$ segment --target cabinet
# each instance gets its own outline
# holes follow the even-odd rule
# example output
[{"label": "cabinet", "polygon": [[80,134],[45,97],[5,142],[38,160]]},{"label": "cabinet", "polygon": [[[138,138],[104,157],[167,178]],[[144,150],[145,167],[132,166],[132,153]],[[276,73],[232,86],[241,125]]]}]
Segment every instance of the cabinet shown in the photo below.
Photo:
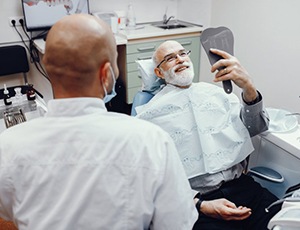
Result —
[{"label": "cabinet", "polygon": [[299,169],[300,161],[300,126],[296,130],[283,133],[274,133],[266,132],[260,135],[258,135],[252,138],[253,143],[256,150],[250,155],[249,168],[257,166],[261,166],[270,168],[278,172],[284,177],[284,181],[282,183],[278,183],[262,179],[255,177],[255,180],[268,189],[274,194],[280,198],[283,198],[287,189],[291,186],[298,184],[300,181],[300,173]]},{"label": "cabinet", "polygon": [[126,104],[132,104],[134,95],[141,89],[142,81],[139,75],[137,65],[135,61],[138,60],[148,59],[152,58],[152,54],[161,43],[167,40],[175,40],[179,42],[186,49],[192,51],[190,57],[193,63],[195,72],[195,76],[194,81],[198,81],[199,77],[200,65],[200,32],[195,35],[181,36],[172,36],[154,39],[150,41],[143,39],[132,43],[128,42],[126,46],[126,70],[124,82],[126,93]]}]

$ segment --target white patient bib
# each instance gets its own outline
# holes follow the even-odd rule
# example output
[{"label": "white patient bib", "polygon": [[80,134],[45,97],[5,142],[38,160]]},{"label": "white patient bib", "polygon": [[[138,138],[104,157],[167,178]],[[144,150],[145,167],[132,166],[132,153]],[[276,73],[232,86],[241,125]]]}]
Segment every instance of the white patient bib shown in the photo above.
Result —
[{"label": "white patient bib", "polygon": [[216,86],[211,84],[202,83],[195,83],[187,89],[182,89],[169,85],[164,88],[147,104],[136,108],[139,118],[152,122],[158,125],[168,132],[174,141],[178,150],[179,154],[187,175],[190,178],[208,173],[215,173],[229,168],[245,159],[254,149],[248,132],[240,118],[240,111],[241,105],[236,95],[232,94],[225,94],[222,88]]}]

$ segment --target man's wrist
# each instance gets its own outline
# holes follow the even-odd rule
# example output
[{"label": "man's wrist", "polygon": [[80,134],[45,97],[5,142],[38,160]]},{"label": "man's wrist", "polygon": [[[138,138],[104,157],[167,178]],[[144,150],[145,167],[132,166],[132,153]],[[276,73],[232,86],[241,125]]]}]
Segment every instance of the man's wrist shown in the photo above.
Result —
[{"label": "man's wrist", "polygon": [[195,206],[198,212],[199,213],[200,213],[201,207],[203,200],[201,197],[201,194],[199,193],[197,193],[194,198],[195,200],[196,198],[196,201]]},{"label": "man's wrist", "polygon": [[254,100],[250,101],[246,101],[244,97],[244,94],[242,94],[243,102],[244,100],[245,104],[249,105],[253,105],[259,102],[259,100],[260,102],[262,98],[260,94],[258,93],[260,92],[257,92],[256,97]]},{"label": "man's wrist", "polygon": [[195,205],[198,212],[200,213],[201,207],[203,200],[202,199],[198,199],[198,200]]}]

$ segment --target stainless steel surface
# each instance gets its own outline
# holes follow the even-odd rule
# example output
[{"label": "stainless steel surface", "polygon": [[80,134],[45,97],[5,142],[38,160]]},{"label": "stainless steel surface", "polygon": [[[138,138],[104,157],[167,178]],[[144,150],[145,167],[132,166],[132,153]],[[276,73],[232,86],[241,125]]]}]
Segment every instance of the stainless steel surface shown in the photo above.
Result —
[{"label": "stainless steel surface", "polygon": [[165,24],[167,25],[157,25],[157,27],[164,29],[169,29],[184,28],[188,26],[184,25],[179,25],[181,24],[175,25],[169,25]]},{"label": "stainless steel surface", "polygon": [[151,23],[151,25],[162,29],[174,29],[190,27],[195,26],[194,24],[189,23],[178,20],[171,20],[166,23],[164,22],[157,22]]},{"label": "stainless steel surface", "polygon": [[37,105],[36,101],[23,101],[22,103],[18,104],[14,104],[14,102],[12,106],[3,106],[5,105],[0,106],[0,119],[4,118],[4,114],[7,113],[11,113],[19,110],[20,108],[24,114],[25,113],[31,111],[35,111],[37,109]]},{"label": "stainless steel surface", "polygon": [[4,116],[4,120],[6,128],[8,128],[21,123],[26,121],[26,118],[21,108],[17,110],[8,111],[4,111],[3,116]]}]

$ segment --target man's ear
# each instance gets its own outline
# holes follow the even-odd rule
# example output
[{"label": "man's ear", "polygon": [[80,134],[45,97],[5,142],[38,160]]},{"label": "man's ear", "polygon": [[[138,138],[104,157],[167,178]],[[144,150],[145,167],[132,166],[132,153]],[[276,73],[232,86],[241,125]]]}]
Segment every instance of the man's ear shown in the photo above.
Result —
[{"label": "man's ear", "polygon": [[111,76],[109,75],[111,74],[110,69],[111,64],[109,62],[105,62],[104,64],[100,66],[99,71],[99,75],[100,73],[99,77],[102,85],[106,88],[108,87],[110,80],[109,80]]},{"label": "man's ear", "polygon": [[154,72],[156,75],[158,77],[162,79],[164,79],[164,76],[160,68],[156,68],[155,67]]}]

